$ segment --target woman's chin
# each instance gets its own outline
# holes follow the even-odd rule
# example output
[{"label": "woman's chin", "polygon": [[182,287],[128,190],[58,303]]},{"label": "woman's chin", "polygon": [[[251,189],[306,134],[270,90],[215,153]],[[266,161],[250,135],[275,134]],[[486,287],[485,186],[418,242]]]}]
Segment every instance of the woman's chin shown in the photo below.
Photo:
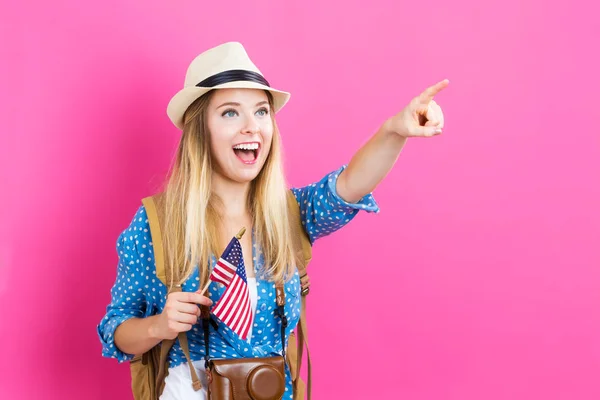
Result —
[{"label": "woman's chin", "polygon": [[230,180],[239,183],[249,183],[253,181],[258,176],[260,172],[260,168],[246,168],[243,170],[230,171],[226,177]]}]

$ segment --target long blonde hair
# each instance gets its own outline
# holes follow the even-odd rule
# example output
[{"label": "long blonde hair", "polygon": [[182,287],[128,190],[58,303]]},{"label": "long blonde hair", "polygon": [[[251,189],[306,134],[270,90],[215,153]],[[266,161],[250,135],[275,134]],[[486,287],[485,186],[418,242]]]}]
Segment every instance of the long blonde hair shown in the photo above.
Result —
[{"label": "long blonde hair", "polygon": [[[219,200],[211,191],[213,164],[207,120],[207,110],[213,92],[209,92],[195,101],[185,113],[183,132],[164,192],[164,204],[165,221],[162,235],[165,254],[167,280],[172,284],[181,284],[192,274],[195,266],[199,267],[200,283],[203,287],[209,276],[209,265],[212,254],[219,258],[227,243],[219,243],[221,222],[216,205]],[[270,151],[263,167],[258,176],[252,181],[247,200],[247,206],[253,220],[256,242],[263,254],[266,267],[264,271],[271,280],[281,282],[290,278],[296,259],[287,206],[287,186],[283,170],[281,138],[271,110],[274,129]],[[271,95],[267,93],[273,111],[273,101]]]}]

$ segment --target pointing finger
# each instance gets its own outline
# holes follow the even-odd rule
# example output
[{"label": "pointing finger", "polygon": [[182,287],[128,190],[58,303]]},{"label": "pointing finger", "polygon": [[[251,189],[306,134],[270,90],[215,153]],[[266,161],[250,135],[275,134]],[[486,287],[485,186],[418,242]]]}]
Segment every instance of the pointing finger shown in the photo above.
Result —
[{"label": "pointing finger", "polygon": [[418,101],[422,104],[428,104],[438,93],[449,85],[449,79],[445,79],[429,87],[418,96]]}]

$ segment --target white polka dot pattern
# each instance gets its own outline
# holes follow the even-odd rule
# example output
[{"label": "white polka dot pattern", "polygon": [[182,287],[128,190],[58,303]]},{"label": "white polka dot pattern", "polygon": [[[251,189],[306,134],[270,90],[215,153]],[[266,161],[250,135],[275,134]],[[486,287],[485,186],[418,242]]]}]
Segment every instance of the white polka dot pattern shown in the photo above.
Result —
[{"label": "white polka dot pattern", "polygon": [[[120,351],[114,344],[114,333],[119,324],[133,317],[145,317],[161,313],[166,301],[166,286],[157,278],[150,232],[145,209],[141,206],[127,229],[122,232],[117,241],[117,250],[119,258],[116,281],[111,290],[111,302],[97,329],[102,346],[102,355],[123,362],[130,360],[134,356]],[[280,320],[275,314],[275,286],[264,273],[264,260],[253,238],[253,251],[258,297],[251,342],[242,340],[224,324],[219,324],[218,332],[210,328],[210,356],[219,358],[264,357],[281,353]],[[300,206],[303,225],[312,242],[339,229],[349,222],[360,210],[379,213],[379,209],[371,193],[355,204],[350,204],[342,200],[335,191],[337,178],[345,166],[340,169],[327,175],[320,181],[299,189],[292,189]],[[297,270],[292,279],[285,284],[286,296],[285,314],[289,323],[286,333],[286,338],[296,326],[300,315],[300,283]],[[191,356],[194,361],[204,359],[204,342],[201,324],[196,324],[188,334]],[[169,352],[170,367],[174,367],[186,361],[178,341]],[[183,291],[197,291],[199,282],[197,270],[183,284]],[[208,294],[215,301],[224,293],[224,285],[212,281]],[[286,398],[292,399],[291,379],[286,365]],[[216,258],[212,256],[211,269],[216,264]]]}]

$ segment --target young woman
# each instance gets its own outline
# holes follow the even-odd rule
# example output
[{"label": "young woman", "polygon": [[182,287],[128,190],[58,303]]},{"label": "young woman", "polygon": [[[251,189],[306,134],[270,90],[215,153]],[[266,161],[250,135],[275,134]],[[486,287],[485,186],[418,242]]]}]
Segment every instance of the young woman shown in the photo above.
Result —
[{"label": "young woman", "polygon": [[[102,356],[117,358],[121,363],[147,351],[165,339],[175,339],[180,332],[187,332],[191,356],[205,388],[203,331],[198,322],[200,311],[198,305],[211,306],[224,292],[223,284],[212,282],[206,296],[200,294],[201,284],[205,284],[218,256],[243,225],[249,231],[241,240],[254,320],[248,340],[243,340],[222,323],[217,331],[210,329],[210,356],[224,358],[264,357],[281,353],[282,340],[275,312],[275,282],[284,282],[286,297],[285,313],[289,323],[285,333],[286,339],[298,323],[300,307],[300,280],[296,267],[286,200],[287,189],[281,161],[281,139],[274,116],[289,99],[288,93],[272,89],[239,43],[225,43],[200,54],[188,68],[184,88],[173,97],[167,109],[169,117],[182,132],[176,160],[165,187],[166,228],[163,234],[170,265],[176,265],[183,291],[167,294],[168,288],[157,279],[146,211],[142,205],[117,241],[119,264],[110,304],[97,329],[103,346]],[[408,137],[431,137],[441,134],[444,123],[442,111],[432,98],[449,83],[446,79],[429,88],[409,103],[401,112],[385,121],[379,130],[354,156],[349,163],[330,173],[314,184],[292,190],[300,207],[303,226],[312,242],[343,227],[361,210],[378,213],[378,207],[371,193],[392,168]],[[182,349],[177,341],[169,353],[170,367],[161,399],[205,399],[206,390],[194,391]],[[292,386],[289,372],[286,366],[285,399],[292,399]]]}]

